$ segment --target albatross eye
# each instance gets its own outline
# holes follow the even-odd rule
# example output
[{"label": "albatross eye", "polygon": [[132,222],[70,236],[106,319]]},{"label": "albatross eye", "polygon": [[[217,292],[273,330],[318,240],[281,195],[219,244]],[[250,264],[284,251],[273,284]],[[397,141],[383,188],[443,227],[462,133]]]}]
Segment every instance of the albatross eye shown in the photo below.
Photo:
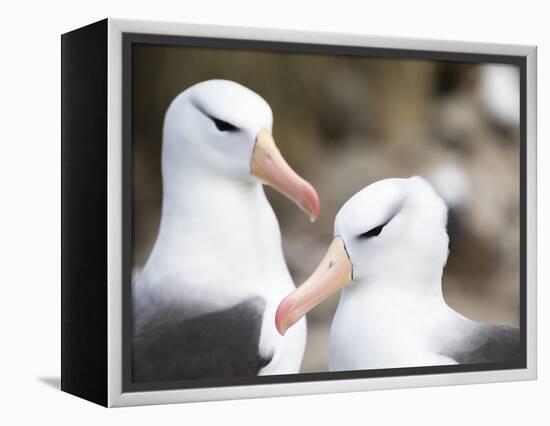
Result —
[{"label": "albatross eye", "polygon": [[374,237],[379,235],[387,223],[380,225],[370,230],[359,235],[358,238],[362,239]]},{"label": "albatross eye", "polygon": [[222,120],[211,117],[214,122],[216,126],[219,131],[235,131],[239,129],[235,126],[229,123]]}]

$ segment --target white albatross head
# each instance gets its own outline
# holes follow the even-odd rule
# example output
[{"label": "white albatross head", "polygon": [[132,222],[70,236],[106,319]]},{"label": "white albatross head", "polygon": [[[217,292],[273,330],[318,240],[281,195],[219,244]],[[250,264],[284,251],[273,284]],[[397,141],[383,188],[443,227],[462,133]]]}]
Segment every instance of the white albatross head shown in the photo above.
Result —
[{"label": "white albatross head", "polygon": [[319,213],[319,198],[313,187],[293,171],[279,152],[271,134],[273,117],[271,109],[267,102],[253,91],[235,82],[223,80],[209,80],[194,85],[177,96],[172,102],[165,115],[162,159],[163,179],[166,185],[165,192],[170,192],[170,185],[179,185],[181,180],[176,178],[184,171],[188,174],[191,169],[197,176],[216,176],[242,182],[251,182],[257,180],[270,185],[293,201],[315,221]]},{"label": "white albatross head", "polygon": [[426,180],[417,176],[406,179],[386,179],[371,184],[350,198],[339,211],[335,220],[334,239],[321,263],[307,280],[280,303],[275,319],[277,329],[281,335],[310,310],[345,285],[362,286],[375,285],[416,285],[423,282],[431,283],[440,278],[448,255],[448,236],[446,231],[447,207]]}]

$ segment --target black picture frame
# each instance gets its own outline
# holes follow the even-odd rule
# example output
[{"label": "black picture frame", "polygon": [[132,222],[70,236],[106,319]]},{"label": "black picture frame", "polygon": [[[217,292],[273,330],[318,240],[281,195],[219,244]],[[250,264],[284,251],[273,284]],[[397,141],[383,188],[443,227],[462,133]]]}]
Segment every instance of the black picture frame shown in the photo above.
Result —
[{"label": "black picture frame", "polygon": [[[528,241],[528,216],[532,208],[528,201],[529,188],[534,184],[528,172],[533,166],[528,160],[528,143],[530,121],[534,94],[529,82],[533,72],[533,48],[523,47],[519,52],[493,45],[495,53],[488,53],[492,46],[477,48],[464,44],[456,47],[451,43],[438,50],[421,41],[407,43],[394,40],[395,47],[388,47],[388,43],[352,44],[333,42],[290,41],[259,32],[256,38],[221,36],[216,28],[203,27],[204,36],[193,35],[195,27],[182,27],[178,34],[173,33],[176,24],[156,24],[157,30],[151,31],[146,22],[105,20],[62,35],[62,349],[62,389],[103,405],[122,405],[135,402],[121,402],[110,396],[110,325],[108,319],[117,309],[121,316],[120,330],[121,336],[120,394],[130,394],[180,390],[223,388],[230,392],[232,388],[258,388],[259,396],[264,396],[265,385],[356,381],[360,379],[427,376],[509,370],[524,370],[526,378],[532,378],[534,365],[530,360],[528,334],[534,330],[528,304],[528,255],[534,257],[532,241]],[[132,135],[133,47],[142,44],[163,46],[202,47],[295,53],[312,53],[389,58],[509,64],[519,67],[520,81],[520,300],[521,360],[517,363],[492,363],[283,375],[215,379],[154,383],[133,383],[131,379],[131,348],[132,326],[131,303],[132,215]],[[120,61],[115,64],[120,74],[120,134],[114,135],[121,140],[120,182],[121,205],[113,206],[109,204],[109,140],[110,120],[116,120],[110,108],[110,90],[112,42],[120,48]],[[109,265],[113,253],[109,253],[109,208],[120,209],[121,221],[120,232],[121,306],[113,306],[109,297],[110,288]],[[151,402],[166,401],[161,398],[152,398]],[[113,32],[118,32],[115,41],[111,41]],[[308,38],[296,34],[294,39]],[[144,26],[145,32],[134,31]],[[345,390],[345,385],[335,389]]]}]

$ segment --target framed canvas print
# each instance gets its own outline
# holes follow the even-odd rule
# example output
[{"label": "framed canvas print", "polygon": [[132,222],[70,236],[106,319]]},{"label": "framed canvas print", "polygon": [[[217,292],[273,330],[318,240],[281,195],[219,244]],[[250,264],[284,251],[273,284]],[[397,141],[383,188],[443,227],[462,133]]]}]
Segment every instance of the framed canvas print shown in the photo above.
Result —
[{"label": "framed canvas print", "polygon": [[536,47],[300,32],[107,19],[62,35],[62,390],[106,406],[116,406],[536,379]]}]

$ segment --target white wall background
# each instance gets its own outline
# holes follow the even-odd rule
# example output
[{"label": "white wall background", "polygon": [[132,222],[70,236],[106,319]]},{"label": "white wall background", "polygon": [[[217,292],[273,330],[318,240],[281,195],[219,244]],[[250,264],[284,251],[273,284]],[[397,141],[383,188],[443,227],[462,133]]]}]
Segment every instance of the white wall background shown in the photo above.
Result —
[{"label": "white wall background", "polygon": [[[67,1],[3,2],[1,6],[0,95],[0,260],[1,269],[0,290],[0,424],[164,424],[286,424],[424,424],[475,425],[492,424],[548,424],[550,394],[549,347],[548,258],[549,204],[548,189],[550,170],[543,162],[549,158],[547,118],[550,114],[547,95],[550,82],[550,40],[545,2],[526,0],[507,4],[501,1],[469,1],[442,2],[436,0],[356,2],[341,0],[326,5],[318,1],[179,1],[96,0],[87,2]],[[539,380],[532,382],[375,392],[106,410],[58,391],[50,384],[59,378],[60,265],[60,34],[105,17],[111,17],[264,27],[508,43],[535,44],[539,46],[539,269]]]}]

